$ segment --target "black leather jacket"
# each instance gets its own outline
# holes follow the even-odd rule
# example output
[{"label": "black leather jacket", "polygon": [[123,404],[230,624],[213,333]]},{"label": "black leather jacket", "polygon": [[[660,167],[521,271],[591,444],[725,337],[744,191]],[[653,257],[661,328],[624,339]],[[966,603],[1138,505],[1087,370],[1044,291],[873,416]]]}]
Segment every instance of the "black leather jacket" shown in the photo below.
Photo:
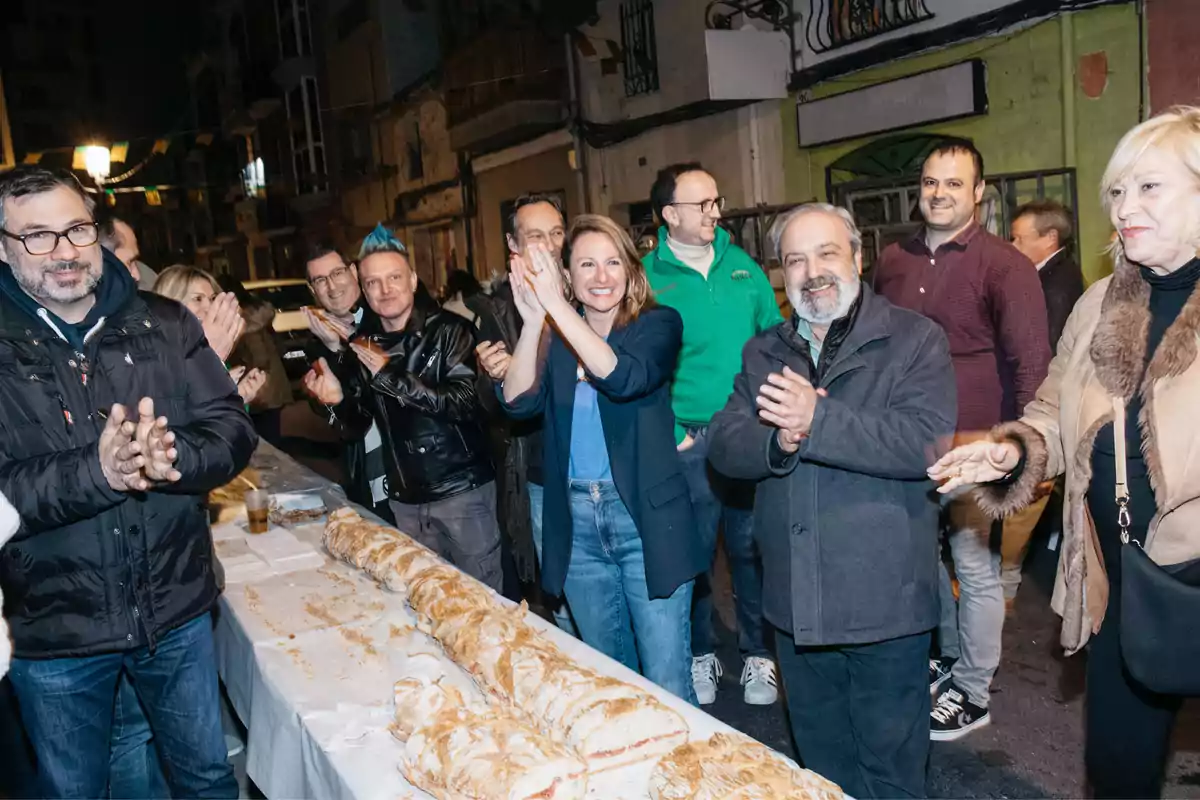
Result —
[{"label": "black leather jacket", "polygon": [[373,418],[378,422],[387,459],[389,496],[405,505],[436,502],[487,484],[495,479],[485,428],[485,418],[477,397],[473,327],[455,313],[417,307],[403,332],[385,333],[364,327],[356,339],[369,339],[385,349],[391,361],[373,379],[362,366],[341,377],[345,398],[334,410],[335,422],[347,438],[363,437]]}]

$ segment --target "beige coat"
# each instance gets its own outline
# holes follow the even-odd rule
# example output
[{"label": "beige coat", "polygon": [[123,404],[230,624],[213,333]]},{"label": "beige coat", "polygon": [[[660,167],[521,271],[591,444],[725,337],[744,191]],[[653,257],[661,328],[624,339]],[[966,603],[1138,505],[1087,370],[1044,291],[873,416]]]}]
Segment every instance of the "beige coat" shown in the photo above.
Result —
[{"label": "beige coat", "polygon": [[[1192,294],[1176,321],[1169,328],[1141,380],[1149,321],[1149,288],[1136,267],[1119,258],[1115,274],[1092,285],[1072,311],[1047,377],[1020,421],[999,426],[992,433],[994,439],[1018,439],[1026,451],[1026,468],[1012,485],[979,487],[975,492],[982,508],[996,516],[1008,515],[1032,502],[1038,482],[1065,474],[1064,538],[1052,606],[1063,619],[1061,642],[1070,654],[1080,649],[1102,624],[1108,600],[1108,584],[1086,498],[1092,474],[1092,450],[1097,431],[1113,420],[1113,397],[1128,399],[1139,390],[1144,403],[1139,422],[1143,453],[1158,507],[1148,529],[1146,552],[1159,564],[1172,564],[1200,557],[1200,364],[1196,358],[1200,326],[1200,287]],[[1111,493],[1115,487],[1103,486],[1094,489]]]}]

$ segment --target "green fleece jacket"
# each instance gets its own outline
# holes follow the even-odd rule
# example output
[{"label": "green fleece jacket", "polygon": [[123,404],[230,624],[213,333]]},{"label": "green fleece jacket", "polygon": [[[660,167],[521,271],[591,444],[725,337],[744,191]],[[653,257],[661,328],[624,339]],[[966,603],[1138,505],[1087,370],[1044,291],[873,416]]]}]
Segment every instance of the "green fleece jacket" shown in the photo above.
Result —
[{"label": "green fleece jacket", "polygon": [[783,321],[774,292],[764,271],[746,252],[732,243],[728,232],[718,226],[713,244],[714,261],[706,278],[680,261],[671,250],[667,240],[667,231],[664,226],[659,232],[659,245],[642,259],[657,303],[675,308],[683,319],[683,341],[672,389],[672,404],[676,419],[676,441],[683,441],[685,425],[707,425],[715,413],[723,408],[732,391],[734,378],[741,370],[742,348],[751,338]]}]

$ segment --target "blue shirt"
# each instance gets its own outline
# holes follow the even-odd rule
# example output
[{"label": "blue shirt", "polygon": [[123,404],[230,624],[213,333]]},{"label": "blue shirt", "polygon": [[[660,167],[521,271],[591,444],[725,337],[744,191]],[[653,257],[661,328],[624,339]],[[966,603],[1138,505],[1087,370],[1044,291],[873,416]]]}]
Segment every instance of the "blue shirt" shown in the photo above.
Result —
[{"label": "blue shirt", "polygon": [[598,403],[598,392],[587,380],[578,380],[575,389],[572,420],[568,478],[572,480],[595,481],[612,481],[611,467],[603,430]]}]

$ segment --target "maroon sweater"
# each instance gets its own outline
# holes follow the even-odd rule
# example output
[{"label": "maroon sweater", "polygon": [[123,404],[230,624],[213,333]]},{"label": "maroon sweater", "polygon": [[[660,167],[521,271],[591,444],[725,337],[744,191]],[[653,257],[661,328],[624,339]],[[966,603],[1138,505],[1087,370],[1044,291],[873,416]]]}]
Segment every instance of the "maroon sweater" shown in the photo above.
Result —
[{"label": "maroon sweater", "polygon": [[1045,377],[1051,357],[1043,292],[1035,266],[1011,245],[974,224],[932,255],[925,244],[924,229],[911,239],[890,245],[882,255],[875,274],[876,290],[894,304],[917,311],[938,323],[947,334],[956,374],[958,397],[958,431],[965,432],[985,431],[1000,422],[1018,418]]}]

